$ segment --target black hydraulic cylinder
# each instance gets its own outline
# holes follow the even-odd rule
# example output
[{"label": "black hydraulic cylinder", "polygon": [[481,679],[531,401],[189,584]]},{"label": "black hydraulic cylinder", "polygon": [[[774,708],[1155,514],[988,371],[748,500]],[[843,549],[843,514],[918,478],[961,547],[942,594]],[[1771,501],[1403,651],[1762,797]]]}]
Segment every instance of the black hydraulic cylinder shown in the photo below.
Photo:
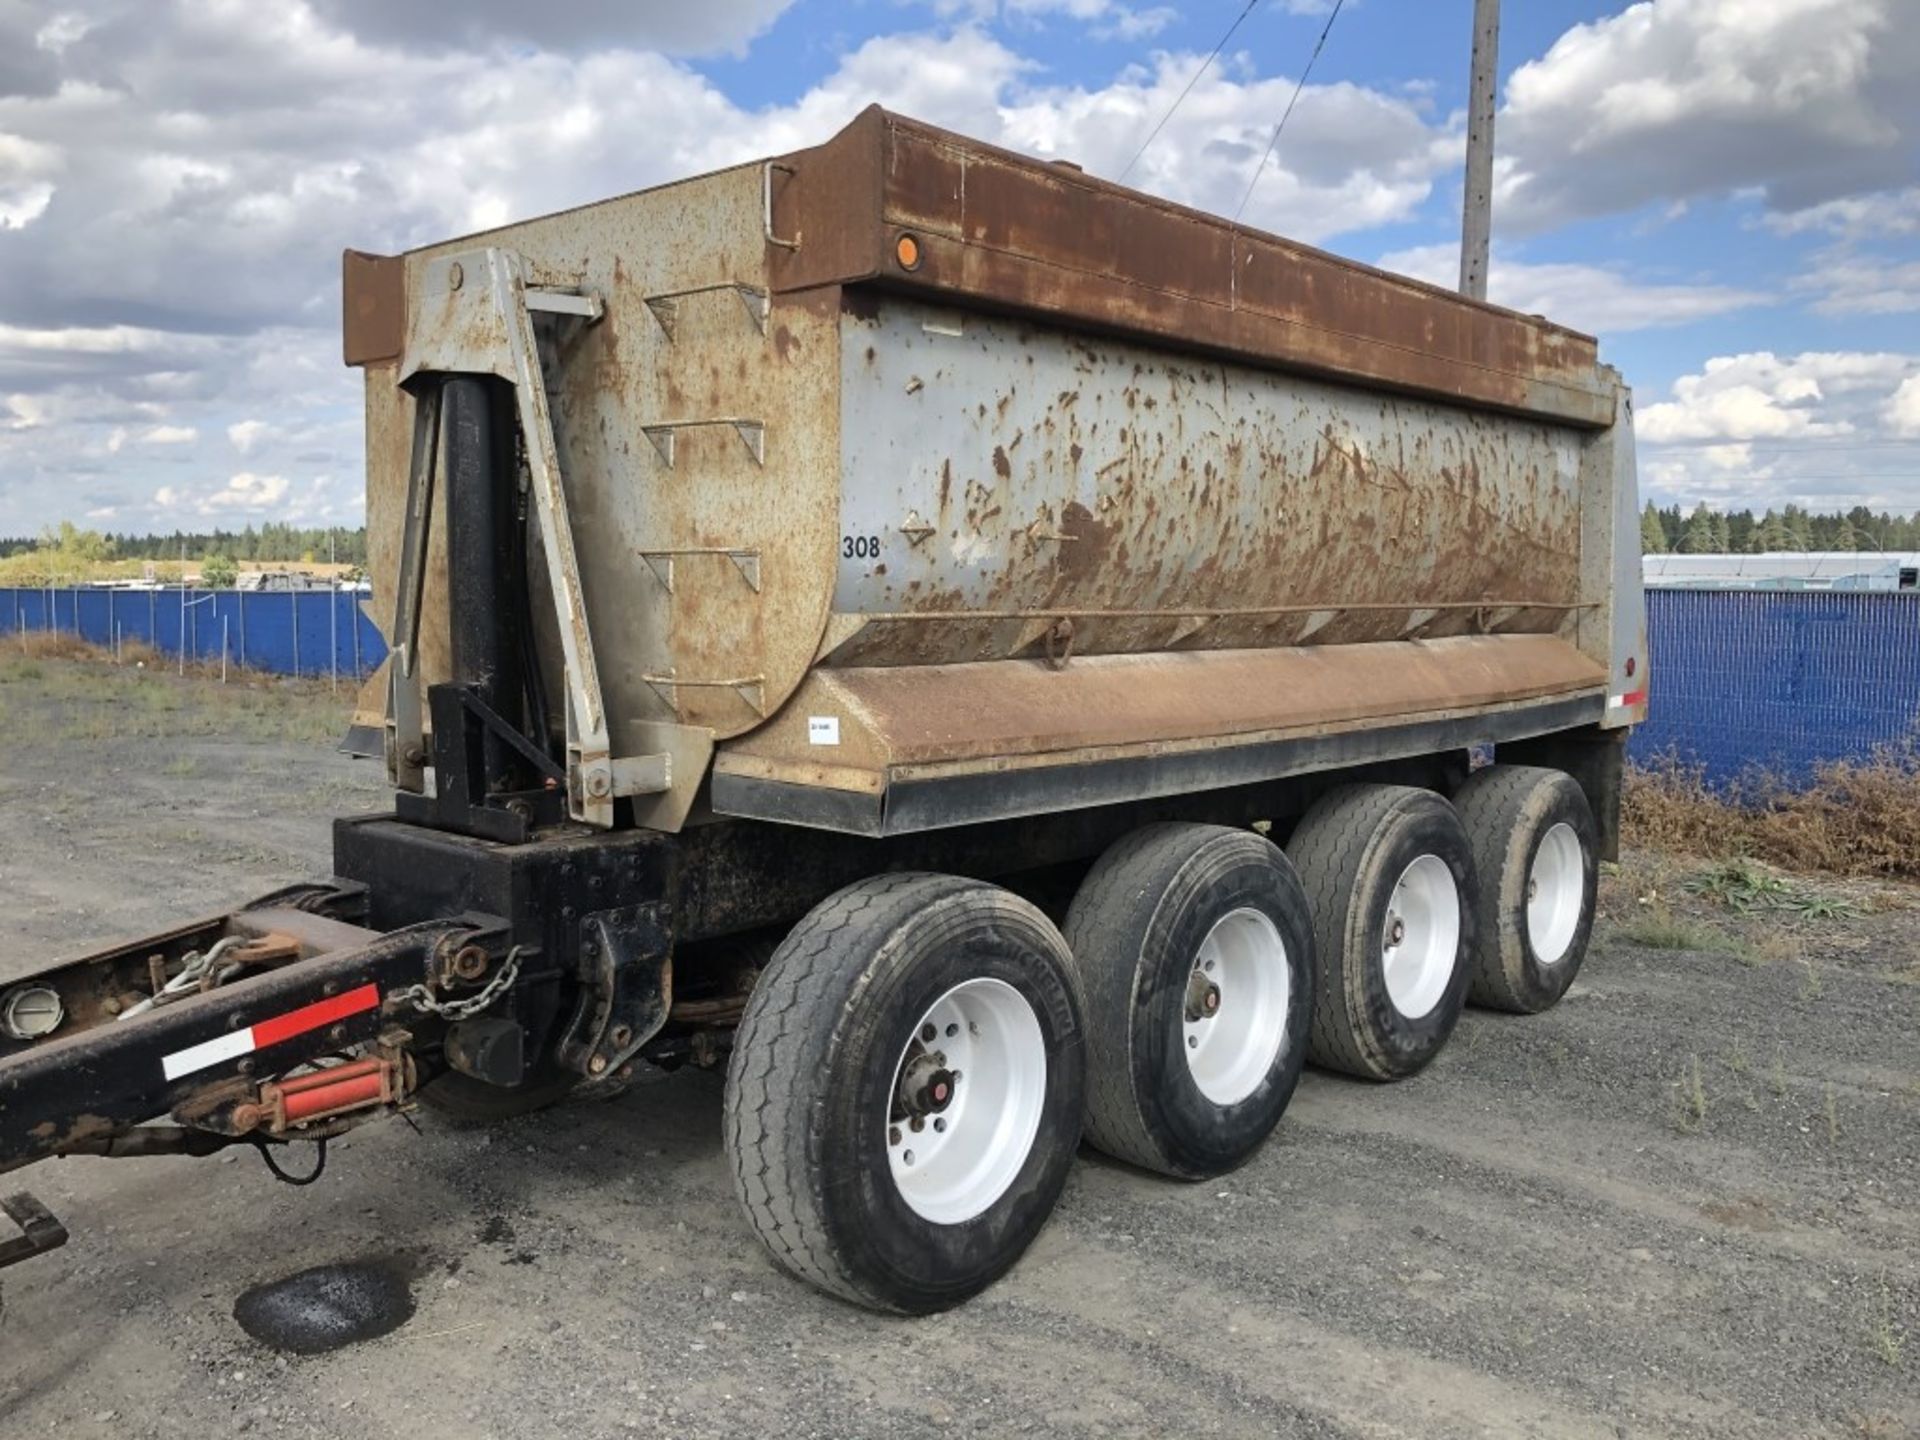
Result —
[{"label": "black hydraulic cylinder", "polygon": [[[445,440],[448,588],[452,678],[515,726],[524,725],[523,626],[526,607],[521,533],[516,522],[515,430],[512,386],[493,377],[452,376],[443,383],[442,430]],[[483,743],[486,794],[517,788],[521,764],[508,746],[489,734]]]}]

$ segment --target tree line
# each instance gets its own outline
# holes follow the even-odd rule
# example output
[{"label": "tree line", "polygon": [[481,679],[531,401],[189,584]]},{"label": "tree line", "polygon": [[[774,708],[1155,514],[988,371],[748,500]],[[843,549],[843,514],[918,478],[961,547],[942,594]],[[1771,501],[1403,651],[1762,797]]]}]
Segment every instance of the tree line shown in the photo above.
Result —
[{"label": "tree line", "polygon": [[1920,516],[1898,516],[1858,506],[1844,512],[1813,513],[1793,503],[1758,515],[1752,510],[1714,511],[1702,503],[1688,516],[1677,504],[1662,508],[1648,502],[1641,516],[1643,553],[1744,553],[1852,551],[1920,551]]},{"label": "tree line", "polygon": [[322,562],[331,560],[364,567],[367,553],[366,528],[300,527],[273,521],[234,531],[219,529],[203,532],[175,532],[165,535],[139,535],[79,530],[69,523],[36,537],[0,538],[0,558],[45,549],[78,548],[105,559],[193,561],[222,556],[236,562]]},{"label": "tree line", "polygon": [[364,570],[367,551],[365,528],[305,528],[271,522],[239,531],[179,532],[163,536],[109,534],[63,522],[35,539],[0,538],[0,585],[49,585],[140,578],[149,573],[169,583],[196,576],[214,588],[233,585],[242,563],[269,566],[293,566],[336,561],[352,575]]}]

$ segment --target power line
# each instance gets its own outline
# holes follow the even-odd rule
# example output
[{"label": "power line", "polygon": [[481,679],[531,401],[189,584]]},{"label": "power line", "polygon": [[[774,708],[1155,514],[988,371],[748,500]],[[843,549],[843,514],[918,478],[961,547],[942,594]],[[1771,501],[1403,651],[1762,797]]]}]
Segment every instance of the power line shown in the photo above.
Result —
[{"label": "power line", "polygon": [[1117,183],[1123,183],[1158,135],[1260,0],[1248,0],[1248,2],[1157,124],[1117,178]]},{"label": "power line", "polygon": [[1243,214],[1275,148],[1282,132],[1326,43],[1332,27],[1341,10],[1344,0],[1336,0],[1284,112],[1274,128],[1260,162],[1234,217],[1236,225]]}]

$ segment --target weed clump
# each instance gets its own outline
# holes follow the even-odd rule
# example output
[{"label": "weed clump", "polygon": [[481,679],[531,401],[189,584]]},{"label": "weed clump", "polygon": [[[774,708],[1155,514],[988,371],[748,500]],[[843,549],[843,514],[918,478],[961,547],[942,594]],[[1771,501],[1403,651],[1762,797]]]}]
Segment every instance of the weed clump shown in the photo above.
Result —
[{"label": "weed clump", "polygon": [[[1702,768],[1669,756],[1650,765],[1632,765],[1627,774],[1622,815],[1623,837],[1628,844],[1734,862],[1758,860],[1796,871],[1817,871],[1844,876],[1920,881],[1920,741],[1877,748],[1868,758],[1821,762],[1805,785],[1793,785],[1777,774],[1755,770],[1724,786],[1709,785]],[[1733,908],[1804,910],[1832,903],[1795,895],[1763,872],[1733,866],[1708,883]]]}]

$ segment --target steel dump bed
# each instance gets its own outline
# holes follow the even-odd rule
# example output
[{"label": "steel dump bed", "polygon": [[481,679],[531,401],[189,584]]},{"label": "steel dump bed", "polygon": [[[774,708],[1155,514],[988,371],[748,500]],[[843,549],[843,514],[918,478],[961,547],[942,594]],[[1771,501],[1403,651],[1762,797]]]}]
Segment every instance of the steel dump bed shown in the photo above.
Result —
[{"label": "steel dump bed", "polygon": [[[1635,718],[1625,663],[1641,648],[1628,398],[1590,338],[873,109],[819,147],[392,258],[349,257],[347,358],[366,367],[375,613],[392,613],[417,416],[408,383],[436,369],[475,368],[477,275],[509,254],[525,287],[594,309],[547,349],[543,377],[571,556],[547,548],[535,638],[559,725],[564,694],[580,720],[604,704],[604,731],[577,748],[607,793],[574,806],[575,817],[612,824],[614,796],[629,796],[639,823],[676,830],[708,775],[714,811],[873,835],[1235,783],[1347,758]],[[415,653],[428,684],[450,673],[445,567],[430,535]]]}]

